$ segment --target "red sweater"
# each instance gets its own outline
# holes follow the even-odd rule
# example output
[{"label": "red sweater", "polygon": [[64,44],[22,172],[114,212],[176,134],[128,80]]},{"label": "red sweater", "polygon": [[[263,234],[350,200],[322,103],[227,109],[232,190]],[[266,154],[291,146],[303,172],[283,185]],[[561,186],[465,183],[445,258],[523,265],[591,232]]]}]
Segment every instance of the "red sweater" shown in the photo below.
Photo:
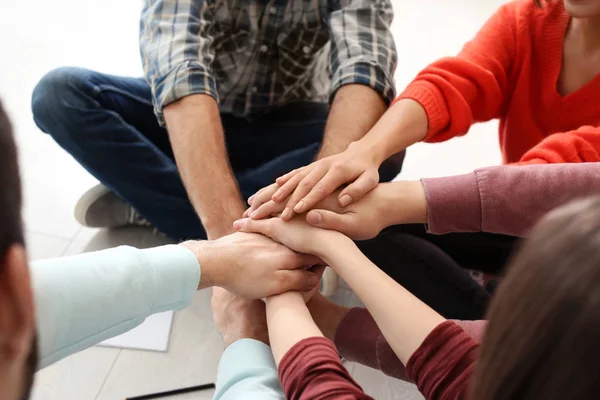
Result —
[{"label": "red sweater", "polygon": [[465,134],[473,123],[500,119],[499,137],[504,163],[563,163],[600,161],[600,75],[576,91],[563,97],[557,90],[557,82],[561,70],[563,44],[570,18],[561,1],[552,0],[539,9],[532,0],[520,0],[503,5],[486,23],[473,40],[467,43],[457,57],[442,58],[424,69],[399,97],[413,99],[425,108],[430,123],[425,141],[438,142]]}]

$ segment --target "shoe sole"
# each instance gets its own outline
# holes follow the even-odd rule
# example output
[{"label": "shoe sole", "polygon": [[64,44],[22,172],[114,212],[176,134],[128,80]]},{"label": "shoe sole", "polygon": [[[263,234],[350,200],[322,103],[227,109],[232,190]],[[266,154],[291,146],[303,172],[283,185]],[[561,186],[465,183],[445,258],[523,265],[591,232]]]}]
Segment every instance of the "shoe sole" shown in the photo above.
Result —
[{"label": "shoe sole", "polygon": [[111,192],[110,190],[102,185],[98,185],[84,193],[75,206],[74,215],[75,218],[82,226],[94,228],[98,228],[100,226],[93,226],[87,223],[86,218],[87,213],[92,204],[96,202],[100,198],[105,195]]}]

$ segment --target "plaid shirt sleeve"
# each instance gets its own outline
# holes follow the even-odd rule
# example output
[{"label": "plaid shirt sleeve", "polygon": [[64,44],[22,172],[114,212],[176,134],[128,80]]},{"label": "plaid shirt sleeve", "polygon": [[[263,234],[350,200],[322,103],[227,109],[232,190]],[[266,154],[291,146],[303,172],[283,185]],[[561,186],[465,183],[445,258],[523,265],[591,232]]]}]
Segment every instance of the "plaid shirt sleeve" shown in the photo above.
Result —
[{"label": "plaid shirt sleeve", "polygon": [[208,32],[213,20],[213,7],[204,0],[145,0],[141,17],[140,32],[140,50],[146,79],[151,86],[155,111],[160,124],[164,126],[163,107],[190,94],[207,94],[218,100],[217,85],[211,69],[214,56],[214,51],[212,47],[213,39]]},{"label": "plaid shirt sleeve", "polygon": [[331,101],[339,88],[348,84],[361,84],[371,87],[381,95],[388,104],[394,99],[395,95],[394,81],[393,77],[397,62],[397,53],[393,37],[390,30],[390,26],[393,19],[393,10],[390,0],[333,0],[333,10],[330,14],[329,23],[331,35],[331,67],[333,76]]}]

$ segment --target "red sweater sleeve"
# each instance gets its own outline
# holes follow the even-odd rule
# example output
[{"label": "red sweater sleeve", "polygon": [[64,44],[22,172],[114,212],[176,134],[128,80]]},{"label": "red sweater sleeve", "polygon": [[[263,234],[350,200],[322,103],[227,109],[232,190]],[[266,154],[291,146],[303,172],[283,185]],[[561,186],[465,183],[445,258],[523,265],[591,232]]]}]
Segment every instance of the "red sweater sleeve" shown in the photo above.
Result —
[{"label": "red sweater sleeve", "polygon": [[456,136],[465,134],[474,122],[486,121],[500,116],[506,100],[509,85],[508,78],[516,57],[516,42],[515,38],[517,2],[510,2],[499,9],[486,23],[472,41],[468,42],[457,56],[444,58],[426,67],[396,100],[407,98],[419,102],[425,109],[428,117],[429,125],[425,140],[432,142],[444,141]]},{"label": "red sweater sleeve", "polygon": [[[396,355],[367,309],[363,308],[353,308],[348,312],[339,325],[335,334],[335,343],[341,355],[347,359],[380,370],[387,375],[400,379],[409,380],[404,366]],[[481,343],[488,321],[453,321],[459,326],[477,343]]]},{"label": "red sweater sleeve", "polygon": [[519,163],[520,164],[559,163],[572,163],[595,162],[600,161],[600,128],[589,126],[585,126],[576,130],[563,133],[556,133],[547,137],[537,145],[523,155]]},{"label": "red sweater sleeve", "polygon": [[477,357],[478,344],[456,324],[450,321],[446,321],[434,329],[407,362],[407,373],[427,400],[440,400],[463,399],[467,398],[471,378],[473,374],[475,362]]},{"label": "red sweater sleeve", "polygon": [[312,337],[299,342],[288,351],[281,360],[279,367],[279,375],[287,400],[317,400],[321,399],[350,400],[358,399],[363,400],[371,399],[350,376],[342,364],[336,349],[331,341],[322,337]]}]

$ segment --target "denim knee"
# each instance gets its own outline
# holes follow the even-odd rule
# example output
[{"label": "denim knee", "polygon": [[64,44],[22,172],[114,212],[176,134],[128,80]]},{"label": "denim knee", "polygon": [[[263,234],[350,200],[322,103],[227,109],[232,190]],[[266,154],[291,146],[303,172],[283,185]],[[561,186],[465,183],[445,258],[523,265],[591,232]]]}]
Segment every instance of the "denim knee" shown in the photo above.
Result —
[{"label": "denim knee", "polygon": [[72,125],[78,118],[77,114],[94,105],[93,94],[94,86],[90,79],[93,72],[84,69],[72,67],[62,67],[50,71],[41,79],[33,90],[31,104],[34,120],[37,125],[41,130],[54,136],[59,135],[65,132],[65,127]]}]

